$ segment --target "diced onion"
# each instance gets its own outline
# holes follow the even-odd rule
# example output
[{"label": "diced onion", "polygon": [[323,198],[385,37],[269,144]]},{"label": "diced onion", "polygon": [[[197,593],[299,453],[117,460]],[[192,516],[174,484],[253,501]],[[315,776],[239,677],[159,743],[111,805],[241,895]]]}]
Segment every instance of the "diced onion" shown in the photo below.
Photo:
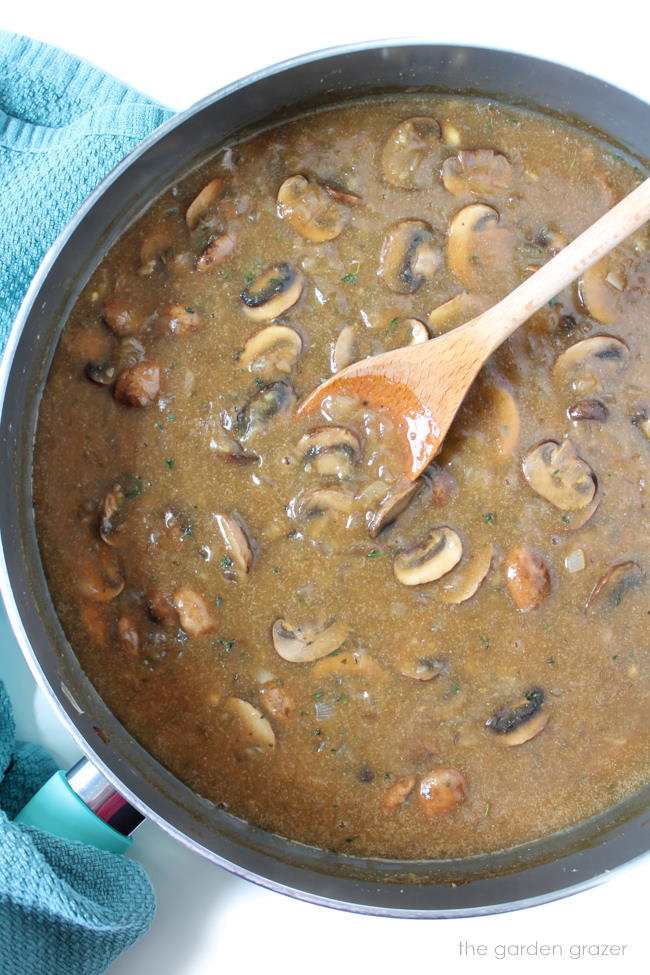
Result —
[{"label": "diced onion", "polygon": [[568,554],[565,559],[565,567],[569,573],[573,573],[581,571],[586,567],[586,560],[584,551],[581,549],[577,549]]}]

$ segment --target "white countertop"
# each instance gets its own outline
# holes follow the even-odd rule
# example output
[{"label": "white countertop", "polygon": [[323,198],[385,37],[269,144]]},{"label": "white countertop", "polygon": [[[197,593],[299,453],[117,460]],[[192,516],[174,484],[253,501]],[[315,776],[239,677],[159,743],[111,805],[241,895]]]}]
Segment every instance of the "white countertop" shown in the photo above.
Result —
[{"label": "white countertop", "polygon": [[[379,975],[396,971],[521,971],[523,954],[527,971],[535,972],[552,965],[556,974],[647,970],[649,858],[616,874],[608,883],[568,899],[513,914],[470,919],[421,922],[357,916],[308,905],[262,889],[234,877],[194,855],[149,822],[137,831],[132,856],[144,865],[154,885],[160,906],[151,932],[109,969],[112,975],[130,975],[144,971],[164,975],[209,975],[255,971],[270,975],[373,972]],[[619,0],[609,12],[602,5],[548,0],[541,7],[495,0],[490,5],[471,0],[450,5],[413,0],[404,5],[376,1],[371,5],[329,0],[319,5],[295,2],[193,3],[184,8],[133,0],[111,0],[111,4],[24,1],[3,10],[1,26],[69,49],[174,109],[181,109],[214,90],[258,68],[313,49],[375,38],[416,36],[433,41],[509,49],[557,61],[601,77],[650,101],[646,24],[638,22],[641,3]],[[69,767],[80,753],[33,680],[4,621],[0,618],[0,673],[14,701],[20,736],[46,743],[62,766]],[[594,946],[627,946],[617,955],[594,956]]]}]

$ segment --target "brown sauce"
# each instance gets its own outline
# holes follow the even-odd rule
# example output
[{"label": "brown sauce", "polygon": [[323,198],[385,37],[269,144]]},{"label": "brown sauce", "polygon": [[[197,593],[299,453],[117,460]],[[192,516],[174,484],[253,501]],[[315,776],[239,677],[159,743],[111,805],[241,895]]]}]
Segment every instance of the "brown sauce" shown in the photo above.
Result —
[{"label": "brown sauce", "polygon": [[191,788],[243,818],[297,840],[356,854],[411,858],[462,856],[508,847],[562,829],[612,805],[647,781],[650,768],[648,721],[650,686],[648,485],[650,475],[649,240],[645,229],[538,313],[491,358],[457,417],[442,451],[410,496],[401,478],[395,430],[356,401],[327,402],[321,417],[296,419],[296,403],[346,362],[453,328],[505,294],[641,181],[642,171],[596,138],[556,120],[485,101],[412,95],[332,108],[225,148],[154,203],[103,260],[70,316],[57,349],[40,412],[35,467],[36,516],[42,555],[55,605],[84,669],[108,705],[137,739]]}]

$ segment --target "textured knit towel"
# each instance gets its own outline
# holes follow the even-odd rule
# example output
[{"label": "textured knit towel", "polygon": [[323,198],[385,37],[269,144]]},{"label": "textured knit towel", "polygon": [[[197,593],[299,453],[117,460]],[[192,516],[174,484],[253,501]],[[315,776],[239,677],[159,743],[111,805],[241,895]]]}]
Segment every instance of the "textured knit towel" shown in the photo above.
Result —
[{"label": "textured knit towel", "polygon": [[[105,174],[171,113],[70,55],[24,37],[0,32],[0,355],[20,302],[40,261],[68,219]],[[55,768],[50,758],[37,746],[14,742],[14,722],[4,688],[0,682],[0,975],[97,975],[149,928],[154,912],[154,894],[142,868],[130,860],[12,822],[13,817]]]},{"label": "textured knit towel", "polygon": [[88,64],[64,52],[27,38],[0,31],[0,352],[27,287],[47,249],[88,194],[116,164],[171,113]]}]

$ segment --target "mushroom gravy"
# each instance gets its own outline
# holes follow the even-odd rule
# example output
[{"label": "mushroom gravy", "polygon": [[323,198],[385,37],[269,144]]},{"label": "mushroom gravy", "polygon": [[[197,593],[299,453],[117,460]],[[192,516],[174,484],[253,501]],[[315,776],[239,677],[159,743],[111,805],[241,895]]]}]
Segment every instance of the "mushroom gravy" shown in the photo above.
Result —
[{"label": "mushroom gravy", "polygon": [[378,98],[321,111],[222,149],[155,202],[106,256],[78,301],[61,336],[41,405],[34,472],[37,529],[51,593],[66,633],[98,692],[138,741],[193,789],[240,817],[296,840],[359,855],[405,858],[459,857],[508,847],[569,826],[615,803],[648,780],[650,769],[650,588],[646,508],[650,470],[650,359],[645,351],[650,303],[650,240],[644,228],[531,319],[489,360],[459,414],[437,459],[414,485],[399,480],[394,434],[385,418],[353,400],[328,399],[320,417],[295,418],[295,405],[331,372],[360,357],[441,334],[496,301],[641,181],[641,169],[596,138],[555,119],[474,98],[408,95]]}]

